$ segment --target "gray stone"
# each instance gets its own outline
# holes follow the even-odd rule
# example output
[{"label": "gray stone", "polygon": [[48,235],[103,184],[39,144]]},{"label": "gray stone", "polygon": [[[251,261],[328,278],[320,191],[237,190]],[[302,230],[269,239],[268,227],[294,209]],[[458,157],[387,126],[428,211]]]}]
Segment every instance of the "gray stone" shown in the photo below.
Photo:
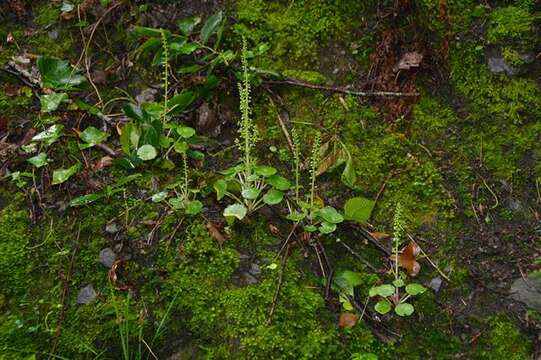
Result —
[{"label": "gray stone", "polygon": [[116,259],[116,255],[114,251],[110,248],[105,248],[100,251],[99,256],[99,262],[105,266],[105,267],[110,268],[112,267]]},{"label": "gray stone", "polygon": [[489,57],[488,60],[488,66],[491,72],[495,73],[496,74],[501,74],[516,75],[519,73],[519,69],[515,67],[511,66],[507,64],[503,57]]},{"label": "gray stone", "polygon": [[541,276],[538,275],[536,276],[529,274],[526,279],[522,278],[516,279],[511,286],[510,293],[510,297],[515,300],[521,302],[525,304],[530,308],[535,310],[541,313]]},{"label": "gray stone", "polygon": [[59,36],[59,34],[58,30],[55,29],[48,32],[48,37],[52,40],[57,40]]},{"label": "gray stone", "polygon": [[155,101],[155,96],[158,90],[150,88],[148,88],[143,90],[142,89],[141,93],[136,96],[136,102],[140,105],[144,103],[151,102]]},{"label": "gray stone", "polygon": [[106,225],[105,230],[108,234],[115,234],[120,230],[118,225],[116,225],[118,224],[114,222]]},{"label": "gray stone", "polygon": [[87,285],[79,290],[79,292],[77,296],[77,303],[80,304],[88,304],[91,302],[96,298],[97,294],[92,285]]},{"label": "gray stone", "polygon": [[254,276],[247,272],[242,272],[240,275],[240,283],[242,286],[246,286],[258,284],[259,283],[258,279],[254,277]]},{"label": "gray stone", "polygon": [[256,276],[261,274],[261,269],[259,265],[254,263],[252,263],[250,268],[249,273]]},{"label": "gray stone", "polygon": [[441,278],[439,277],[434,277],[436,278],[432,278],[429,283],[429,287],[435,291],[435,292],[439,292],[440,289],[443,282]]}]

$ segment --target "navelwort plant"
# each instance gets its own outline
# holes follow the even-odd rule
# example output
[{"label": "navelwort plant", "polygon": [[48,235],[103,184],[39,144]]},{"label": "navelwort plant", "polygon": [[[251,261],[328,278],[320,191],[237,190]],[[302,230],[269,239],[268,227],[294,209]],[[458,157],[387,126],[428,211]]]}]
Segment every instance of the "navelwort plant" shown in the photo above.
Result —
[{"label": "navelwort plant", "polygon": [[328,206],[323,206],[322,202],[317,203],[315,190],[316,186],[317,169],[320,159],[321,135],[318,131],[315,136],[311,151],[309,171],[310,177],[310,191],[302,201],[299,194],[300,184],[299,185],[300,172],[300,153],[298,135],[296,131],[293,134],[293,153],[295,164],[295,204],[288,203],[289,213],[287,219],[297,223],[302,223],[305,231],[311,233],[318,231],[322,235],[331,233],[335,231],[338,223],[343,222],[344,218],[334,207]]},{"label": "navelwort plant", "polygon": [[[247,215],[259,209],[265,205],[276,205],[283,200],[284,192],[290,189],[291,183],[285,178],[277,174],[277,170],[270,166],[258,165],[256,156],[253,151],[260,138],[257,127],[253,119],[250,105],[251,95],[247,58],[247,42],[243,38],[243,46],[241,59],[242,63],[242,80],[238,85],[240,96],[240,105],[241,117],[238,132],[238,137],[235,141],[237,147],[242,153],[241,163],[222,172],[225,177],[215,182],[214,187],[217,194],[217,199],[221,200],[224,196],[234,199],[235,203],[226,207],[223,213],[225,217],[234,218],[241,220]],[[240,189],[240,194],[236,194],[232,191],[236,188]]]},{"label": "navelwort plant", "polygon": [[399,266],[400,246],[404,241],[406,234],[402,206],[398,202],[395,212],[393,224],[394,235],[393,244],[393,253],[392,255],[394,264],[390,272],[395,279],[389,284],[384,284],[373,287],[369,290],[369,297],[379,297],[380,299],[376,304],[374,308],[379,314],[386,314],[394,308],[394,312],[400,316],[410,316],[414,311],[414,306],[406,301],[411,297],[424,293],[426,289],[423,285],[416,283],[405,284],[406,274],[399,270]]}]

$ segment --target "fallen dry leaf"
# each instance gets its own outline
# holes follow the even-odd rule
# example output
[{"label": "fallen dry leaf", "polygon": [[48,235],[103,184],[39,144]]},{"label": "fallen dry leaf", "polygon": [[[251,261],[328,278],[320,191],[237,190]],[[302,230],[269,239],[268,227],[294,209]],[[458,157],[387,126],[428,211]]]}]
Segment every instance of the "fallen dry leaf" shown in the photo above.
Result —
[{"label": "fallen dry leaf", "polygon": [[377,240],[380,241],[387,239],[390,237],[390,234],[385,233],[381,232],[369,232],[370,235]]},{"label": "fallen dry leaf", "polygon": [[226,239],[222,234],[217,227],[217,226],[210,222],[207,222],[206,226],[210,234],[218,243],[221,249]]},{"label": "fallen dry leaf", "polygon": [[272,224],[269,224],[269,230],[270,230],[272,234],[279,236],[281,236],[281,232],[280,232],[279,228]]},{"label": "fallen dry leaf", "polygon": [[400,70],[408,70],[411,68],[415,67],[419,67],[420,64],[423,58],[423,54],[413,51],[415,52],[409,52],[404,54],[398,63],[395,67],[395,71]]},{"label": "fallen dry leaf", "polygon": [[347,312],[348,313],[343,313],[341,314],[339,319],[338,326],[341,328],[351,328],[356,325],[360,317],[356,314]]},{"label": "fallen dry leaf", "polygon": [[410,241],[404,248],[399,256],[399,264],[404,268],[405,268],[410,276],[415,277],[419,273],[421,266],[417,261],[417,257],[420,252],[420,248],[414,241]]},{"label": "fallen dry leaf", "polygon": [[94,171],[98,171],[103,169],[103,168],[111,166],[113,161],[112,157],[108,156],[105,156],[100,159],[92,163],[92,170]]}]

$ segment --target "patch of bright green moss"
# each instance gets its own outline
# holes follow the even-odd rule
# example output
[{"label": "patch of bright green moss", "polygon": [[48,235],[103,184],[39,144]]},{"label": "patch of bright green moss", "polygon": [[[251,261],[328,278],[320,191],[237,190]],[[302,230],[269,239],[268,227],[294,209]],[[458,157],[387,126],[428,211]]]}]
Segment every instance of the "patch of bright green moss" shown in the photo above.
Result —
[{"label": "patch of bright green moss", "polygon": [[531,358],[531,344],[530,340],[526,338],[507,316],[503,315],[497,315],[490,318],[488,324],[488,330],[482,333],[475,348],[475,352],[471,355],[475,359],[492,360],[508,359],[511,360],[526,360]]},{"label": "patch of bright green moss", "polygon": [[523,8],[512,6],[498,8],[490,14],[489,26],[487,33],[487,40],[492,43],[507,43],[520,44],[523,46],[532,47],[531,41],[535,40],[534,29],[534,24],[536,17]]},{"label": "patch of bright green moss", "polygon": [[244,35],[254,44],[268,43],[271,49],[261,65],[274,70],[281,70],[289,68],[311,70],[311,66],[317,65],[317,52],[320,45],[326,43],[331,36],[335,35],[347,41],[351,41],[351,32],[346,30],[345,26],[362,13],[362,9],[368,5],[357,1],[344,0],[290,1],[292,2],[253,0],[240,0],[235,3],[235,8],[238,22],[234,26],[235,32]]}]

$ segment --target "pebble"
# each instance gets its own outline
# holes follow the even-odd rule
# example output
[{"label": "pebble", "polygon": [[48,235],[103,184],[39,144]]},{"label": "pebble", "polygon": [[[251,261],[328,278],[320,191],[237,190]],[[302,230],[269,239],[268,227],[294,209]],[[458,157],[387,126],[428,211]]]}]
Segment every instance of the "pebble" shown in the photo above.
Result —
[{"label": "pebble", "polygon": [[118,225],[116,225],[118,224],[114,222],[106,225],[105,230],[108,234],[112,234],[111,235],[116,233],[120,230]]},{"label": "pebble", "polygon": [[93,301],[96,298],[97,294],[92,285],[87,285],[79,290],[79,292],[77,296],[77,303],[86,305]]},{"label": "pebble", "polygon": [[110,268],[112,267],[116,259],[116,255],[114,251],[110,248],[105,248],[100,251],[99,256],[99,262],[105,266],[105,267]]},{"label": "pebble", "polygon": [[434,277],[436,278],[432,278],[429,283],[429,287],[435,291],[435,292],[439,292],[440,289],[443,282],[441,278],[439,277]]}]

